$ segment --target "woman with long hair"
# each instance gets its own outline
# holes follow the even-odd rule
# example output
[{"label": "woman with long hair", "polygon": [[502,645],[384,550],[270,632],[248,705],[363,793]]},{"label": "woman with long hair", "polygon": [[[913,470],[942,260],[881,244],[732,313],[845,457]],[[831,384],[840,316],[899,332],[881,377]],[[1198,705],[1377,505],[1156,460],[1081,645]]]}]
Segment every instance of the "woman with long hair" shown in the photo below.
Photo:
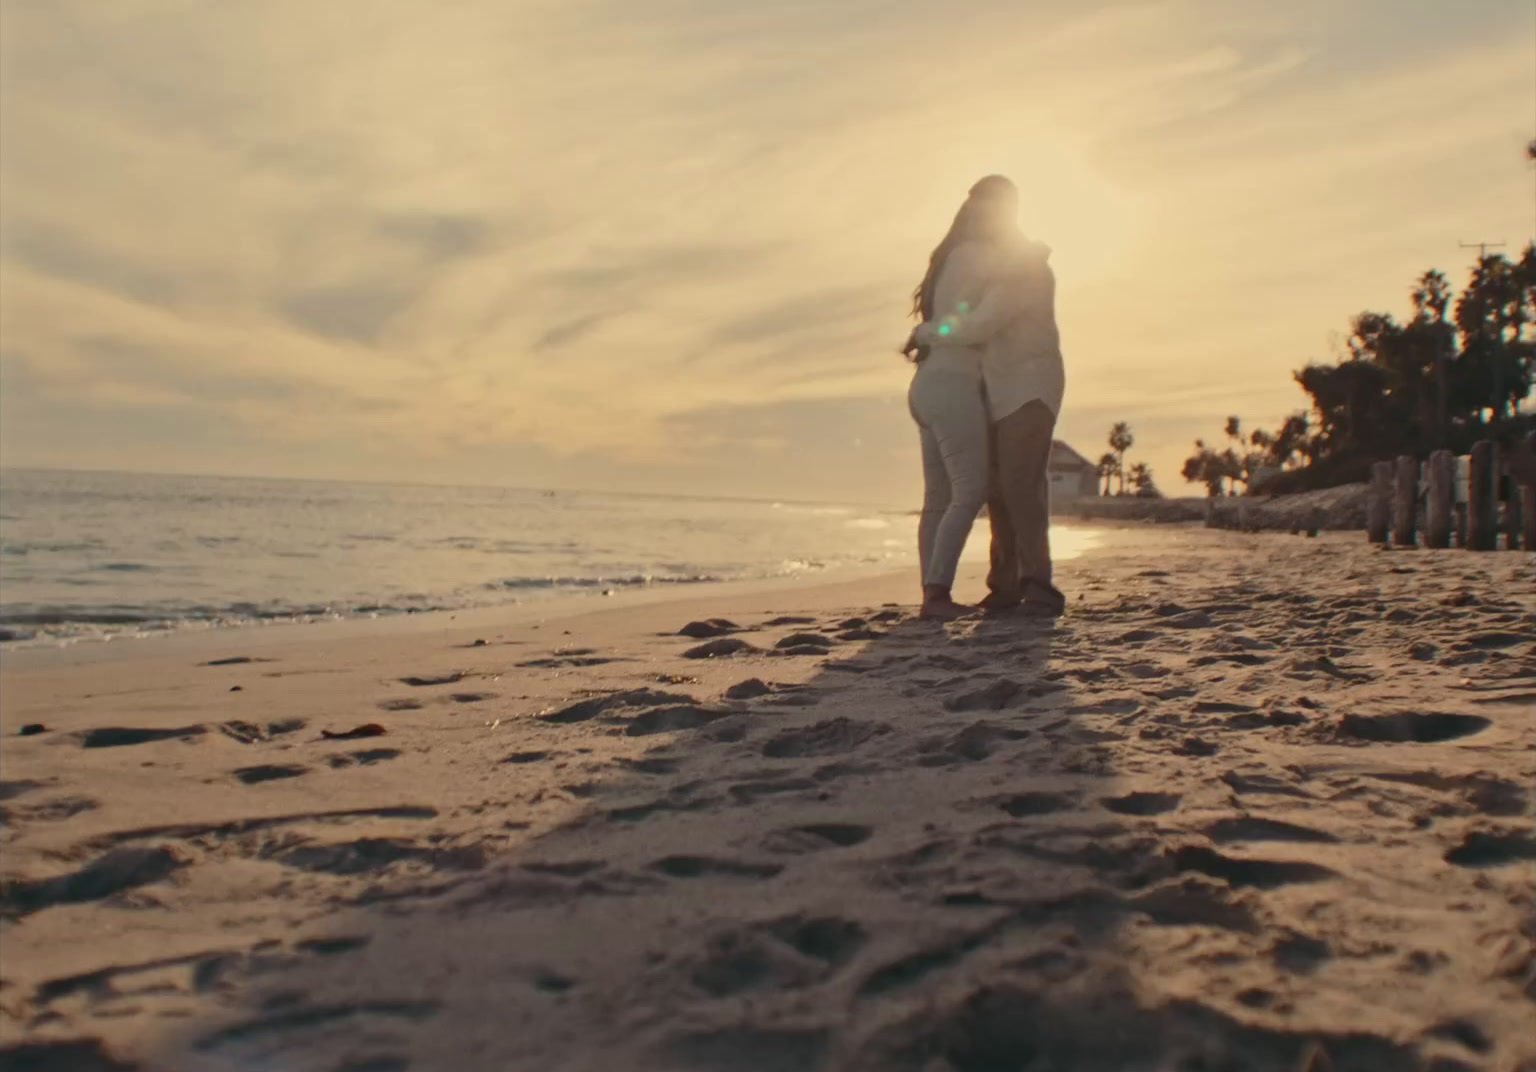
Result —
[{"label": "woman with long hair", "polygon": [[[1064,369],[1054,308],[1055,280],[1048,263],[1050,248],[1026,238],[1017,226],[1018,191],[1008,179],[993,175],[974,186],[966,205],[981,201],[988,207],[982,215],[988,253],[978,299],[954,307],[918,302],[915,312],[921,320],[907,344],[915,355],[936,350],[979,353],[990,448],[988,508],[991,527],[991,563],[983,609],[997,613],[1019,608],[1033,616],[1054,617],[1065,611],[1065,596],[1054,586],[1049,545],[1049,464],[1054,428],[1064,395]],[[936,251],[918,295],[925,293],[936,275],[941,285],[947,237]]]},{"label": "woman with long hair", "polygon": [[963,547],[987,494],[989,474],[988,415],[983,386],[983,347],[949,340],[945,318],[965,317],[981,301],[999,255],[998,245],[1011,234],[1017,202],[1011,183],[994,179],[978,183],[959,210],[947,234],[931,254],[926,273],[913,293],[913,316],[936,327],[929,337],[911,337],[904,351],[917,365],[909,391],[909,409],[919,428],[925,489],[918,536],[923,599],[921,616],[949,621],[967,611],[952,598],[952,587]]}]

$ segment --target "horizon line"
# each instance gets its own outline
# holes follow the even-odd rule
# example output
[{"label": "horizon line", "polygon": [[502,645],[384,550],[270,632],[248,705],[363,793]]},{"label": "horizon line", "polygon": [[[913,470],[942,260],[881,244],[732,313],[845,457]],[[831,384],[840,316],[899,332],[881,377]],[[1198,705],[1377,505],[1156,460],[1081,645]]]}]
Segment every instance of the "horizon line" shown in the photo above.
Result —
[{"label": "horizon line", "polygon": [[492,490],[521,491],[558,494],[590,494],[648,498],[663,498],[702,501],[823,506],[861,506],[891,510],[906,510],[907,506],[856,500],[806,499],[781,496],[719,495],[676,492],[622,490],[588,487],[564,487],[479,483],[450,483],[354,478],[265,475],[243,475],[207,472],[173,472],[150,469],[106,469],[87,467],[0,464],[0,475],[9,472],[58,473],[106,476],[139,476],[228,480],[271,481],[324,484],[349,484],[409,488],[443,488],[465,490]]}]

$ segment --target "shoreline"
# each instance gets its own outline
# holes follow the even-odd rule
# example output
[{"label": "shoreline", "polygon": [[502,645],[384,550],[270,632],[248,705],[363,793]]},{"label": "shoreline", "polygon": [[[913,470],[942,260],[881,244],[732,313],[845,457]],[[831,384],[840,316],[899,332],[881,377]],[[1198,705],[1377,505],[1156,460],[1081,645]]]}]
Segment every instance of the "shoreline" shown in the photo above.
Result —
[{"label": "shoreline", "polygon": [[[917,584],[905,584],[915,566],[892,567],[883,564],[838,569],[831,572],[682,584],[657,584],[614,589],[611,594],[582,590],[545,598],[472,607],[383,615],[236,623],[111,636],[30,640],[0,643],[0,676],[9,668],[85,663],[179,654],[182,649],[194,654],[233,643],[254,649],[347,640],[359,637],[430,633],[440,630],[490,630],[523,626],[536,622],[560,622],[638,607],[703,604],[722,605],[725,600],[769,598],[777,594],[885,584],[906,599]],[[1061,562],[1074,562],[1105,547],[1104,535],[1122,526],[1075,522],[1061,527],[1073,529],[1072,554]],[[979,526],[971,546],[984,550],[984,530]],[[977,571],[975,552],[962,562],[962,570]]]},{"label": "shoreline", "polygon": [[410,613],[236,622],[226,624],[175,628],[147,633],[68,638],[39,638],[0,644],[0,675],[6,665],[17,669],[68,662],[98,662],[141,655],[178,654],[181,647],[194,652],[231,643],[256,649],[310,642],[327,642],[453,630],[491,629],[522,626],[534,622],[559,622],[638,607],[752,597],[781,590],[794,591],[898,579],[908,571],[884,568],[867,570],[844,570],[836,577],[807,575],[705,582],[689,585],[647,585],[613,590],[609,595],[585,590],[539,599],[454,609],[440,609]]},{"label": "shoreline", "polygon": [[[954,1072],[1045,1059],[1054,1067],[1209,1067],[1292,1072],[1311,1058],[1342,1072],[1515,1069],[1536,1055],[1526,1024],[1536,990],[1530,828],[1536,767],[1536,599],[1519,556],[1380,551],[1341,533],[1310,539],[1129,525],[1058,569],[1071,609],[1057,624],[974,617],[944,626],[911,618],[915,589],[905,573],[627,601],[510,621],[441,620],[388,631],[312,627],[258,646],[249,631],[171,638],[153,653],[3,665],[0,1055],[151,1072],[235,1072],[279,1060],[292,1072],[393,1068]],[[980,595],[982,566],[970,563],[956,591]],[[720,636],[679,636],[691,620]]]}]

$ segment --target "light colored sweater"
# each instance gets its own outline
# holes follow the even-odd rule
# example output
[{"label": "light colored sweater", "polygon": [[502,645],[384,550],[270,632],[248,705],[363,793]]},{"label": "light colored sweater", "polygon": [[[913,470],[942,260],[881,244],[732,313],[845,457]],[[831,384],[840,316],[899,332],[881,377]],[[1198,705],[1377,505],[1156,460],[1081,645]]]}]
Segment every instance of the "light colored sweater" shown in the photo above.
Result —
[{"label": "light colored sweater", "polygon": [[[935,294],[934,318],[917,328],[916,340],[939,351],[959,347],[980,347],[982,370],[991,418],[996,421],[1039,399],[1057,416],[1064,397],[1065,376],[1054,310],[1055,280],[1048,264],[1050,249],[1042,243],[1027,242],[1012,249],[967,242],[950,254]],[[955,297],[949,302],[939,300],[946,286],[953,286]],[[960,297],[979,292],[979,301]],[[950,280],[952,264],[955,278]]]},{"label": "light colored sweater", "polygon": [[[983,243],[965,242],[956,246],[947,257],[935,283],[933,306],[936,319],[945,315],[962,315],[980,304],[996,262],[995,250]],[[978,391],[983,383],[983,350],[981,346],[936,335],[927,341],[929,354],[919,365],[914,376],[928,377],[943,373],[963,375],[974,380]]]}]

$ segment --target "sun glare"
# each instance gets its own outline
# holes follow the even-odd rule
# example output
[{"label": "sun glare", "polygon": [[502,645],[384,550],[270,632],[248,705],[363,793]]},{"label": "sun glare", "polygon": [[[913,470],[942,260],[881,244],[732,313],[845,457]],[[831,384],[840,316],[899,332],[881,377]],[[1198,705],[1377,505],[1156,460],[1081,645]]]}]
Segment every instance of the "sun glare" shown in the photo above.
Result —
[{"label": "sun glare", "polygon": [[1020,189],[1021,223],[1025,233],[1052,246],[1052,263],[1061,281],[1082,283],[1113,272],[1131,254],[1139,238],[1141,219],[1132,196],[1116,187],[1088,158],[1088,152],[1065,137],[1048,137],[1034,131],[1015,136],[1025,147],[998,151],[995,147],[979,146],[973,151],[956,155],[952,183],[946,184],[952,197],[961,198],[970,184],[985,174],[998,173],[1008,176]]}]

